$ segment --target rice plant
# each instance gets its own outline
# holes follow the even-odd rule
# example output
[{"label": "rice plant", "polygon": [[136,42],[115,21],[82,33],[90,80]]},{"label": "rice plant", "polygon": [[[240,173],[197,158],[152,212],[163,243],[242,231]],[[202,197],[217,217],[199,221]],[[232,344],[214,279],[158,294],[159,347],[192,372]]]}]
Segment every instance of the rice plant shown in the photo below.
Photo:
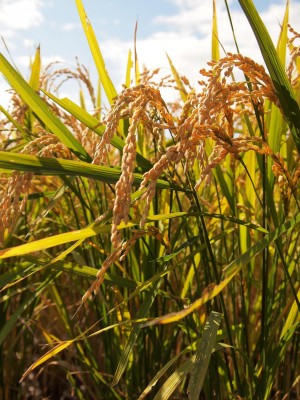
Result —
[{"label": "rice plant", "polygon": [[[300,109],[299,34],[288,23],[288,2],[276,48],[252,2],[248,0],[239,1],[251,25],[265,61],[266,68],[238,51],[220,57],[217,18],[214,13],[212,35],[212,59],[200,73],[199,87],[193,88],[168,57],[173,76],[155,80],[158,70],[140,72],[135,54],[135,80],[131,70],[132,61],[129,53],[124,89],[118,94],[110,78],[98,43],[81,1],[76,0],[79,16],[99,74],[99,82],[93,83],[86,68],[78,62],[74,70],[61,68],[55,63],[42,69],[39,48],[31,65],[31,76],[27,82],[1,53],[0,70],[13,89],[9,109],[2,108],[0,156],[1,189],[0,206],[1,324],[0,328],[1,362],[1,399],[184,399],[300,399],[299,350],[299,319],[300,213],[299,201]],[[70,99],[59,98],[58,90],[67,78],[77,80],[86,91],[80,91],[80,106]],[[167,84],[178,94],[178,102],[165,103],[163,92]],[[86,111],[86,101],[93,105],[94,112]],[[291,56],[286,63],[286,50]],[[103,90],[107,100],[102,102]]]}]

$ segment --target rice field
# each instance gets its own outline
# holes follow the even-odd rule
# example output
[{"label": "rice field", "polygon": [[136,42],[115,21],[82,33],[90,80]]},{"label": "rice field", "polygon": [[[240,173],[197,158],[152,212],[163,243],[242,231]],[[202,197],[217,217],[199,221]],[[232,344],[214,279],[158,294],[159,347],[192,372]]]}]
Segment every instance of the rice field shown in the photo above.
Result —
[{"label": "rice field", "polygon": [[[265,66],[242,54],[237,51],[220,57],[217,14],[212,20],[212,57],[199,75],[199,85],[193,88],[169,58],[171,76],[161,77],[161,71],[138,71],[138,55],[129,52],[124,89],[118,93],[110,77],[98,42],[81,0],[75,0],[81,21],[99,76],[99,82],[93,83],[86,67],[78,62],[73,69],[63,69],[53,63],[43,68],[39,47],[31,65],[30,78],[26,81],[0,53],[0,71],[12,88],[9,108],[0,107],[0,289],[0,399],[155,399],[229,399],[284,400],[300,398],[299,316],[300,306],[300,200],[299,196],[300,154],[300,34],[288,22],[289,2],[282,22],[278,43],[273,43],[251,0],[238,0],[255,34]],[[56,90],[66,79],[78,80],[87,94],[80,93],[80,106],[70,99],[59,97]],[[166,86],[171,87],[178,99],[172,103],[165,102],[163,93]],[[93,113],[85,107],[92,103]]]}]

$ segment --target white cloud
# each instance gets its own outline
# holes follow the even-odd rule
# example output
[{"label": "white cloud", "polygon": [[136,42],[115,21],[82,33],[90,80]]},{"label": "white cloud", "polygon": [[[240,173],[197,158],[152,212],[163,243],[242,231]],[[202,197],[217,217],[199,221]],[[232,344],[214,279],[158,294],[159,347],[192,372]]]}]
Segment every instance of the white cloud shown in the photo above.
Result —
[{"label": "white cloud", "polygon": [[45,68],[48,64],[53,63],[62,63],[66,64],[67,63],[64,57],[61,56],[56,54],[54,54],[47,56],[43,56],[42,59],[42,64]]},{"label": "white cloud", "polygon": [[[6,81],[2,80],[0,82],[1,104],[5,109],[7,105],[8,105],[11,98],[11,93],[9,93],[10,87]],[[0,119],[4,116],[2,115],[4,114],[0,113]]]},{"label": "white cloud", "polygon": [[69,22],[71,23],[66,23],[61,26],[61,30],[67,32],[73,31],[75,29],[81,26],[79,23],[75,23]]},{"label": "white cloud", "polygon": [[[166,54],[167,52],[178,72],[187,76],[191,83],[195,86],[200,77],[199,73],[199,69],[205,66],[206,61],[210,60],[210,48],[207,48],[205,40],[200,40],[192,36],[188,37],[184,36],[180,37],[174,32],[159,32],[151,36],[142,40],[137,40],[137,51],[140,70],[141,72],[144,64],[150,70],[158,68],[162,68],[159,76],[171,75],[171,69]],[[127,58],[129,49],[133,49],[133,43],[114,39],[116,40],[108,40],[101,43],[101,49],[110,75],[119,90],[125,79]],[[168,90],[163,90],[164,99],[167,101],[175,100],[174,95],[174,91]],[[134,69],[130,77],[134,77]]]},{"label": "white cloud", "polygon": [[[174,30],[181,34],[184,33],[205,34],[211,26],[212,16],[212,4],[211,0],[203,0],[200,2],[188,1],[184,3],[176,0],[175,2],[181,4],[178,4],[179,8],[179,12],[177,14],[164,16],[157,16],[154,21],[154,23],[163,25],[167,27],[171,30]],[[224,8],[223,3],[221,8],[225,9]]]},{"label": "white cloud", "polygon": [[[51,56],[46,56],[42,57],[42,63],[43,67],[46,67],[48,64],[53,63],[66,63],[66,60],[62,57],[59,55],[49,55]],[[16,60],[16,65],[17,63],[18,67],[24,67],[25,71],[26,69],[27,71],[30,66],[31,60],[33,60],[33,57],[27,56],[18,56]]]},{"label": "white cloud", "polygon": [[34,41],[31,39],[25,38],[24,40],[23,38],[23,43],[25,47],[32,49],[34,46]]},{"label": "white cloud", "polygon": [[[172,0],[178,7],[178,14],[155,17],[154,21],[156,26],[155,32],[142,39],[137,34],[137,50],[140,70],[144,63],[148,69],[162,68],[161,75],[172,74],[166,55],[167,52],[178,72],[186,76],[197,90],[198,80],[202,79],[199,70],[206,67],[211,58],[212,14],[212,0]],[[109,73],[119,90],[125,78],[127,57],[129,49],[133,50],[133,42],[115,38],[105,40],[100,43],[103,54]],[[248,22],[241,9],[235,7],[230,9],[232,19],[240,51],[244,55],[252,58],[260,64],[264,63],[255,37]],[[233,36],[224,2],[217,1],[217,12],[219,39],[226,52],[236,52]],[[285,1],[282,0],[282,4],[272,5],[260,14],[276,46],[285,9]],[[290,3],[290,22],[295,29],[299,31],[300,1]],[[163,90],[163,96],[166,101],[174,100],[174,92]],[[220,49],[221,57],[225,53]],[[132,78],[135,73],[132,69]],[[236,74],[238,80],[240,75]]]},{"label": "white cloud", "polygon": [[38,26],[42,23],[44,19],[40,9],[43,3],[39,0],[1,0],[0,5],[0,21],[2,28],[6,28],[12,30],[18,30],[27,29]]},{"label": "white cloud", "polygon": [[[212,0],[168,0],[177,6],[178,11],[172,15],[160,15],[153,20],[155,31],[139,40],[139,31],[137,37],[137,47],[140,69],[145,64],[149,69],[162,68],[162,73],[166,75],[172,73],[166,56],[166,51],[179,72],[189,78],[193,86],[197,87],[197,81],[201,78],[199,72],[211,58]],[[133,48],[133,40],[126,40],[122,38],[106,38],[99,43],[109,72],[118,89],[120,88],[125,79],[128,50]],[[41,23],[43,17],[41,13],[41,6],[45,4],[45,0],[0,0],[0,22],[3,29],[9,29],[10,17],[8,12],[18,8],[17,19],[26,20],[28,25],[35,26]],[[258,45],[249,25],[241,9],[237,7],[230,7],[234,27],[240,50],[245,56],[249,56],[259,63],[263,62]],[[235,52],[235,47],[226,9],[223,1],[217,1],[217,14],[219,34],[219,38],[226,51]],[[285,9],[285,0],[281,0],[281,4],[271,5],[261,15],[275,43],[278,37]],[[290,21],[293,27],[299,31],[300,1],[291,1],[290,8]],[[66,22],[62,25],[52,21],[51,26],[59,26],[62,31],[74,31],[81,23]],[[50,61],[64,61],[63,57],[56,55],[48,58],[43,57],[43,66]],[[23,66],[28,68],[30,57],[26,56],[16,60]],[[15,20],[10,26],[18,25],[18,29],[25,29],[25,21],[19,23]],[[28,4],[22,16],[20,5]],[[30,47],[30,42],[25,40],[24,45]],[[230,5],[238,2],[228,1]],[[112,24],[117,24],[119,20],[115,20]],[[86,62],[79,54],[81,61]],[[10,31],[12,36],[15,31]]]},{"label": "white cloud", "polygon": [[[202,79],[199,73],[200,68],[206,67],[211,58],[212,12],[212,0],[172,0],[178,7],[178,13],[170,16],[160,16],[155,19],[156,32],[145,38],[137,40],[137,50],[140,68],[144,63],[149,69],[162,68],[165,75],[172,73],[166,56],[167,52],[179,73],[187,76],[193,86],[197,87],[198,80]],[[115,39],[109,39],[101,43],[104,58],[107,63],[108,70],[115,81],[120,82],[124,81],[128,48],[133,49],[133,43]],[[240,50],[243,55],[251,57],[257,62],[263,64],[263,60],[256,39],[242,10],[235,8],[231,10],[231,15]],[[217,2],[218,6],[217,12],[219,39],[226,52],[236,52],[233,36],[229,22],[227,12],[223,2]],[[285,10],[285,5],[283,1],[282,4],[272,5],[265,11],[261,15],[276,46],[276,44]],[[296,17],[300,15],[300,2],[292,2],[290,6],[290,21],[299,32],[299,22]],[[221,49],[221,56],[225,55]]]}]

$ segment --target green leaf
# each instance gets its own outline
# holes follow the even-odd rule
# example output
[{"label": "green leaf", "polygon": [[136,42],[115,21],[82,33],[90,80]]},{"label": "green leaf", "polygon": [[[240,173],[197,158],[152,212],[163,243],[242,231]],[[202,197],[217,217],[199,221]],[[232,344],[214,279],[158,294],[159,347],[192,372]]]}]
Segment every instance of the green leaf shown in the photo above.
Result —
[{"label": "green leaf", "polygon": [[[297,303],[295,299],[293,302],[287,318],[286,320],[280,336],[280,340],[281,339],[287,334],[288,330],[292,328],[294,325],[296,323],[300,321],[300,311]],[[299,301],[300,301],[300,290],[299,288],[297,296]]]},{"label": "green leaf", "polygon": [[[287,138],[286,135],[287,131],[285,122],[282,114],[276,105],[272,103],[267,102],[268,111],[267,116],[266,123],[268,134],[268,142],[270,146],[274,153],[280,152],[284,156],[286,152],[286,142]],[[289,10],[289,2],[287,2],[285,14],[281,25],[281,29],[279,38],[277,46],[277,51],[280,61],[284,67],[286,63],[287,35],[288,28]],[[271,169],[271,160],[272,159],[268,158],[268,175],[270,183],[271,189],[273,189],[274,181],[274,175]]]},{"label": "green leaf", "polygon": [[138,400],[142,400],[151,392],[152,388],[156,385],[158,381],[171,367],[181,356],[191,351],[191,349],[187,348],[175,356],[165,364],[150,382],[147,386],[143,391]]},{"label": "green leaf", "polygon": [[132,52],[133,51],[129,50],[128,55],[127,64],[126,73],[125,84],[126,88],[129,88],[131,84],[131,70],[133,66],[132,56]]},{"label": "green leaf", "polygon": [[117,95],[116,90],[110,78],[107,70],[105,64],[99,45],[97,40],[92,26],[88,18],[84,8],[81,0],[76,0],[76,4],[83,28],[88,42],[100,79],[108,100],[111,105],[114,99]]},{"label": "green leaf", "polygon": [[[40,157],[24,154],[5,152],[0,151],[0,168],[8,170],[15,170],[33,172],[39,175],[57,176],[62,175],[77,176],[81,176],[107,183],[116,183],[120,177],[121,171],[119,168],[102,166],[77,161],[52,158]],[[166,181],[159,179],[157,183],[157,187],[163,189],[173,189],[186,191],[185,189],[181,189],[175,185],[173,185]],[[134,173],[134,185],[139,186],[143,179],[143,175],[138,173]]]},{"label": "green leaf", "polygon": [[37,293],[32,293],[34,294],[29,295],[26,299],[10,317],[6,322],[2,328],[0,332],[0,345],[3,345],[2,344],[5,339],[10,333],[15,326],[19,318],[22,314],[36,298],[37,297]]},{"label": "green leaf", "polygon": [[189,360],[188,360],[181,364],[167,380],[162,386],[154,398],[154,400],[165,400],[169,399],[178,386],[182,383],[184,379],[191,369],[195,357],[193,357]]},{"label": "green leaf", "polygon": [[31,73],[29,81],[29,85],[31,86],[33,90],[37,91],[39,90],[40,82],[41,61],[40,52],[40,46],[38,46],[36,50],[36,52],[34,60],[31,66]]},{"label": "green leaf", "polygon": [[254,398],[266,400],[270,399],[270,395],[274,384],[274,380],[276,376],[276,372],[278,371],[280,364],[283,359],[294,336],[296,332],[299,327],[299,318],[294,324],[289,326],[287,330],[285,330],[284,335],[281,335],[280,340],[277,346],[269,353],[267,355],[268,362],[265,369],[262,370],[262,374],[259,382],[257,386],[257,391],[254,396]]},{"label": "green leaf", "polygon": [[216,5],[216,0],[213,0],[213,18],[212,37],[212,60],[217,61],[220,59],[219,41],[218,32],[217,16]]},{"label": "green leaf", "polygon": [[231,274],[235,274],[241,269],[243,265],[247,265],[249,261],[272,243],[279,238],[286,232],[291,229],[296,227],[300,222],[300,213],[293,218],[283,224],[273,231],[265,235],[265,237],[259,241],[237,259],[228,265],[223,271],[225,276],[231,276]]},{"label": "green leaf", "polygon": [[171,70],[175,80],[180,93],[181,98],[183,102],[186,102],[188,94],[184,86],[184,84],[181,78],[173,64],[173,63],[168,54],[166,54],[171,68]]},{"label": "green leaf", "polygon": [[37,116],[50,130],[64,144],[79,158],[85,161],[91,161],[91,158],[82,146],[75,138],[65,125],[54,114],[40,97],[34,90],[13,67],[1,53],[0,56],[0,71],[14,90],[20,95],[23,100]]},{"label": "green leaf", "polygon": [[[217,180],[221,188],[221,190],[223,194],[226,198],[231,209],[232,213],[235,213],[235,202],[233,194],[231,192],[230,188],[227,183],[223,172],[220,166],[221,165],[216,165],[212,172],[215,177]],[[210,155],[212,151],[212,147],[209,140],[206,140],[206,149],[208,156]]]},{"label": "green leaf", "polygon": [[278,96],[279,101],[285,116],[289,124],[297,149],[300,155],[300,111],[299,106],[294,97],[293,90],[287,76],[283,65],[279,57],[269,34],[259,14],[256,9],[252,0],[238,0],[248,20],[255,35],[265,62],[268,69],[276,91]]},{"label": "green leaf", "polygon": [[140,83],[140,74],[138,58],[137,51],[136,43],[137,39],[137,33],[138,21],[136,21],[134,33],[134,63],[135,81],[135,85],[139,85]]},{"label": "green leaf", "polygon": [[42,364],[63,350],[71,345],[74,341],[75,340],[70,340],[61,343],[56,346],[52,349],[50,350],[36,361],[26,370],[21,379],[20,382],[22,382],[25,378],[31,372],[40,365]]},{"label": "green leaf", "polygon": [[250,260],[263,251],[267,247],[290,229],[296,227],[300,222],[300,212],[298,215],[280,226],[275,230],[265,235],[265,237],[259,241],[237,259],[233,261],[223,270],[224,278],[221,282],[211,287],[199,298],[184,309],[177,312],[174,312],[151,320],[144,324],[144,326],[149,326],[159,324],[166,324],[179,321],[184,318],[192,312],[202,306],[215,297],[224,289],[233,278],[240,271],[243,266],[248,264]]},{"label": "green leaf", "polygon": [[[116,386],[119,381],[125,370],[129,360],[129,358],[142,326],[141,324],[135,324],[132,328],[129,337],[123,350],[120,359],[113,379],[112,386]],[[156,280],[150,290],[146,295],[144,300],[136,316],[138,320],[146,317],[153,302],[155,298],[157,291],[157,287],[160,282]]]},{"label": "green leaf", "polygon": [[[52,247],[67,243],[85,239],[96,235],[102,233],[106,233],[111,231],[111,225],[98,226],[95,224],[83,229],[60,234],[50,237],[45,238],[24,244],[14,247],[5,249],[0,251],[0,259],[27,254],[32,252],[44,250]],[[133,223],[124,224],[125,223],[121,223],[117,229],[123,229],[131,227],[137,225]]]},{"label": "green leaf", "polygon": [[199,398],[205,377],[209,364],[212,352],[216,342],[217,334],[218,329],[222,318],[222,314],[212,311],[209,316],[204,329],[203,335],[202,337],[196,353],[196,358],[194,362],[189,383],[188,390],[189,398],[193,400]]}]

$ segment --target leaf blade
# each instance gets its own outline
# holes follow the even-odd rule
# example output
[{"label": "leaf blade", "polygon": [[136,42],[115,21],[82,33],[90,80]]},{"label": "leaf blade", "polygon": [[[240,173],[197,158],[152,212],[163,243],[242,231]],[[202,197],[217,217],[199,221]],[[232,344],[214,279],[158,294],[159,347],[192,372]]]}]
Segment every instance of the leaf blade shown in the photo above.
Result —
[{"label": "leaf blade", "polygon": [[35,91],[13,67],[1,53],[0,56],[0,71],[4,76],[8,82],[22,98],[23,100],[31,109],[57,137],[60,141],[64,144],[79,158],[85,161],[91,161],[91,158],[83,147],[75,138],[72,134],[59,118],[56,117],[45,103]]},{"label": "leaf blade", "polygon": [[92,26],[88,18],[81,0],[76,0],[76,3],[81,22],[83,28],[91,51],[100,79],[108,100],[111,105],[114,99],[117,95],[116,90],[111,80],[107,70],[105,64],[99,45],[97,40]]},{"label": "leaf blade", "polygon": [[[0,151],[0,168],[11,171],[11,170],[15,170],[33,172],[40,175],[57,176],[69,175],[72,176],[81,176],[92,179],[101,181],[107,183],[116,183],[121,175],[121,170],[114,167],[109,167],[92,164],[86,162],[54,158],[39,157],[26,154],[22,154]],[[175,186],[166,181],[159,179],[157,183],[157,187],[163,189],[172,189],[185,191],[186,189]],[[134,185],[139,185],[143,179],[143,175],[139,173],[134,173]]]},{"label": "leaf blade", "polygon": [[300,154],[300,111],[298,103],[294,97],[293,90],[287,76],[282,63],[277,53],[268,31],[265,26],[259,14],[256,9],[252,0],[238,0],[248,20],[255,35],[265,62],[268,69],[276,91],[278,96],[279,101],[285,116],[289,124],[298,152]]},{"label": "leaf blade", "polygon": [[204,331],[200,343],[196,352],[196,358],[191,372],[191,376],[188,387],[188,393],[190,399],[198,399],[201,391],[206,374],[209,364],[212,352],[215,345],[217,334],[218,329],[222,319],[222,314],[212,311],[209,316],[205,326]]}]

